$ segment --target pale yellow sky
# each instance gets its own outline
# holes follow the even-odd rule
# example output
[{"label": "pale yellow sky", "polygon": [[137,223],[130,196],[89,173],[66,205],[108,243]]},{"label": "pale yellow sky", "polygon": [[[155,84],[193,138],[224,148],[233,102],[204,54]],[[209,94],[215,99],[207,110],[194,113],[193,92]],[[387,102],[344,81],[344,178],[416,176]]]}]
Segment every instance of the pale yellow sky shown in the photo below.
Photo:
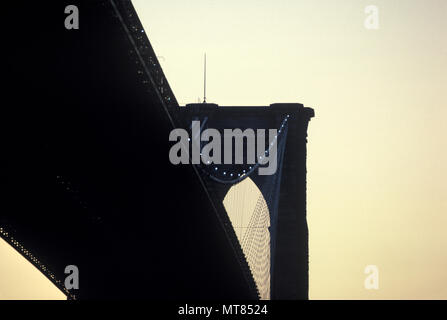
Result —
[{"label": "pale yellow sky", "polygon": [[66,296],[55,286],[51,282],[51,281],[21,255],[12,247],[2,239],[0,237],[0,300],[65,300]]},{"label": "pale yellow sky", "polygon": [[[202,73],[203,53],[207,52],[208,68],[207,100],[223,105],[267,105],[274,102],[299,102],[316,109],[316,117],[310,122],[308,152],[308,218],[310,230],[310,298],[318,299],[447,299],[447,199],[446,195],[447,165],[446,121],[447,117],[447,0],[230,0],[222,1],[200,0],[166,0],[160,1],[132,0],[177,98],[181,104],[197,101],[202,95]],[[0,298],[63,298],[56,287],[0,239]],[[379,290],[365,290],[364,285],[364,267],[373,264],[379,268]],[[379,30],[367,30],[364,26],[366,5],[376,5],[379,9]]]},{"label": "pale yellow sky", "polygon": [[[132,0],[176,96],[181,104],[196,102],[202,95],[203,52],[208,53],[207,100],[223,105],[267,105],[273,102],[300,102],[316,109],[316,117],[311,121],[309,130],[308,181],[308,216],[310,231],[310,297],[314,299],[447,299],[447,234],[446,166],[447,72],[447,2],[443,0],[299,0],[233,0],[221,1],[199,0],[167,0],[160,2]],[[364,285],[364,268],[371,264],[379,267],[379,290],[365,290]],[[363,26],[367,15],[364,10],[367,5],[376,5],[379,10],[379,30],[368,30]]]}]

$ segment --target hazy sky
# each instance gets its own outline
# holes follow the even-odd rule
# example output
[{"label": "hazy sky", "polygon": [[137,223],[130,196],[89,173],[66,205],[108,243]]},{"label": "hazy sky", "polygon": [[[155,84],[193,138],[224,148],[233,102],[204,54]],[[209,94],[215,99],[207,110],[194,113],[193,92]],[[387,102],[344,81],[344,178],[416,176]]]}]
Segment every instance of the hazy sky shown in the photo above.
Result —
[{"label": "hazy sky", "polygon": [[55,286],[36,268],[0,237],[0,300],[49,300],[63,300],[67,297]]},{"label": "hazy sky", "polygon": [[[207,53],[208,68],[207,100],[223,105],[267,105],[274,102],[300,102],[315,109],[316,115],[309,126],[308,187],[308,218],[310,230],[310,297],[316,299],[346,298],[351,299],[386,299],[447,298],[447,199],[446,195],[447,165],[446,121],[447,117],[447,0],[291,0],[161,1],[133,0],[134,4],[176,96],[181,104],[198,101],[203,95],[203,53]],[[375,264],[379,269],[379,290],[365,290],[364,285],[364,267]],[[367,5],[376,5],[379,10],[379,30],[369,30],[364,27]]]},{"label": "hazy sky", "polygon": [[[133,0],[134,4],[176,96],[182,105],[202,98],[203,54],[207,53],[208,66],[207,101],[225,105],[267,105],[274,102],[300,102],[315,109],[316,115],[309,126],[308,163],[308,218],[310,230],[310,297],[314,299],[404,299],[447,298],[447,172],[447,121],[447,0],[228,0],[223,1],[199,0],[165,0],[161,1]],[[55,286],[0,239],[0,298],[64,298]],[[365,290],[365,265],[376,265],[379,269],[379,290]],[[364,27],[366,5],[376,5],[379,10],[379,30],[369,30]]]}]

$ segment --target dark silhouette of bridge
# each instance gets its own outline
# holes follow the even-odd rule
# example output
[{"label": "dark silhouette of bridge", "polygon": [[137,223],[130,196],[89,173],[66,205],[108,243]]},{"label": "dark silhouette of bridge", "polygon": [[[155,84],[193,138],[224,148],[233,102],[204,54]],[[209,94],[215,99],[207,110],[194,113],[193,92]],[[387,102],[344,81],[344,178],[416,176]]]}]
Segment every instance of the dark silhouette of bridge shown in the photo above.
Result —
[{"label": "dark silhouette of bridge", "polygon": [[[225,228],[236,250],[236,254],[244,266],[247,262],[247,252],[243,252],[234,230],[223,202],[231,187],[250,177],[262,193],[268,207],[270,248],[270,295],[272,299],[306,299],[308,290],[308,232],[306,218],[306,155],[307,129],[310,118],[314,116],[314,111],[297,103],[286,103],[267,106],[221,107],[215,104],[192,104],[179,108],[175,115],[181,127],[188,128],[193,120],[200,120],[204,130],[209,127],[219,130],[223,134],[223,130],[228,128],[251,129],[277,129],[277,136],[271,143],[277,145],[277,169],[274,175],[259,175],[257,171],[258,164],[248,164],[246,160],[247,153],[245,151],[243,164],[198,164],[200,174],[217,210],[219,216],[224,222]],[[248,273],[247,277],[251,278],[251,271],[259,266],[244,267]],[[261,249],[253,253],[253,255],[262,255]],[[265,145],[269,145],[268,137]],[[258,227],[252,224],[252,228]]]},{"label": "dark silhouette of bridge", "polygon": [[[1,184],[0,221],[1,235],[71,298],[242,299],[256,299],[260,296],[252,273],[223,206],[222,201],[231,186],[237,182],[213,180],[207,168],[196,166],[174,166],[167,160],[171,143],[167,139],[172,128],[183,126],[192,116],[209,117],[210,125],[222,120],[224,124],[250,126],[279,126],[288,114],[290,119],[280,141],[282,150],[281,166],[274,176],[249,175],[264,195],[272,218],[271,298],[307,299],[308,277],[306,206],[306,127],[314,111],[297,104],[274,105],[269,107],[210,108],[206,105],[180,108],[130,1],[100,0],[79,0],[68,3],[80,7],[80,30],[66,30],[63,23],[65,3],[55,4],[47,2],[9,3],[9,16],[2,20],[6,34],[3,40],[8,46],[5,70],[7,80],[1,121],[2,157],[0,164]],[[80,289],[69,293],[63,286],[66,265],[77,265],[80,271]],[[231,168],[234,172],[247,169],[236,166]]]}]

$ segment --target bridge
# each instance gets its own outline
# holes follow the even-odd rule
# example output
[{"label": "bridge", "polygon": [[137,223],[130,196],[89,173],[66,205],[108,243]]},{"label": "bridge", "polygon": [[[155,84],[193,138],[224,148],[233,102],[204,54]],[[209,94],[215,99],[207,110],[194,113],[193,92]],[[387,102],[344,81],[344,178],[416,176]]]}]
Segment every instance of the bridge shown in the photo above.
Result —
[{"label": "bridge", "polygon": [[[210,108],[205,105],[180,108],[130,0],[79,0],[69,2],[81,8],[81,28],[75,31],[63,29],[63,6],[43,2],[24,5],[12,4],[27,24],[17,24],[13,14],[4,21],[16,27],[4,39],[10,46],[6,76],[10,79],[4,99],[17,102],[5,108],[1,122],[4,156],[0,163],[1,174],[0,235],[72,299],[109,298],[210,299],[307,298],[306,154],[306,132],[313,110],[298,104],[264,107]],[[215,173],[202,166],[174,166],[167,161],[170,145],[167,137],[173,128],[184,126],[193,117],[208,117],[210,126],[281,126],[286,116],[290,117],[278,141],[281,151],[279,170],[274,176],[256,176],[246,166],[219,167]],[[233,192],[251,180],[259,192],[250,185],[247,190],[258,197],[257,208],[248,223],[262,230],[261,235],[237,233],[246,225],[236,224],[231,206]],[[79,290],[67,291],[63,285],[66,265],[78,265],[81,277]],[[246,251],[254,244],[263,250],[262,260],[256,262]],[[222,176],[224,170],[245,176],[233,179]],[[268,268],[257,270],[256,265],[268,261]],[[39,25],[30,36],[28,25]]]}]

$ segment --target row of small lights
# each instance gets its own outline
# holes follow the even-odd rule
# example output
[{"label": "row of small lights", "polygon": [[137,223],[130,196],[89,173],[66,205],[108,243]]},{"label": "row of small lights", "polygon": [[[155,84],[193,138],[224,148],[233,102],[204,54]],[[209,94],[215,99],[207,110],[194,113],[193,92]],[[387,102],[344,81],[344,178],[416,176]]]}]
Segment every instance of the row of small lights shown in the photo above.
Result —
[{"label": "row of small lights", "polygon": [[[137,27],[135,26],[133,26],[133,31],[137,33],[136,37],[140,42],[143,40],[143,36],[138,33],[138,31],[140,31],[140,33],[144,33],[145,32],[144,29],[139,30]],[[171,101],[171,97],[169,95],[163,96],[164,92],[164,89],[163,84],[160,86],[158,86],[159,91],[160,89],[161,94],[165,100],[169,102]],[[150,65],[153,67],[157,67],[157,64],[150,56],[149,61]],[[144,72],[142,70],[138,70],[138,73],[141,74]],[[149,83],[148,82],[146,79],[142,82],[145,84]],[[149,49],[146,45],[143,49],[147,50],[148,49]],[[129,15],[130,19],[133,15]],[[141,50],[141,45],[140,48]]]},{"label": "row of small lights", "polygon": [[[285,124],[287,123],[288,119],[291,116],[287,115],[285,119],[282,121],[279,131],[278,129],[278,134],[282,134],[280,133],[283,132]],[[278,137],[278,135],[275,135],[274,139],[269,146],[269,149],[265,151],[265,155],[268,155],[271,149],[276,142]],[[240,173],[237,174],[238,177],[240,177],[247,173],[247,170],[243,169],[242,174]],[[231,177],[235,176],[236,174],[231,172],[231,173],[228,174]],[[227,176],[227,174],[226,170],[225,172],[224,170],[222,174],[225,176]],[[214,171],[218,171],[219,170],[218,167],[214,167]],[[250,166],[248,171],[251,171],[253,168],[253,166]],[[259,156],[259,159],[261,160],[265,157],[263,156]],[[211,163],[208,160],[206,164],[208,165]],[[188,140],[189,141],[190,141],[189,137]],[[201,152],[200,155],[202,155]]]},{"label": "row of small lights", "polygon": [[43,264],[33,255],[16,240],[12,237],[10,236],[8,232],[1,227],[0,228],[0,233],[4,239],[7,239],[9,243],[25,256],[36,266],[42,271],[57,284],[59,285],[59,288],[64,288],[65,293],[70,296],[70,292],[63,286],[61,281],[56,279],[55,275],[51,272],[49,271],[47,267]]}]

